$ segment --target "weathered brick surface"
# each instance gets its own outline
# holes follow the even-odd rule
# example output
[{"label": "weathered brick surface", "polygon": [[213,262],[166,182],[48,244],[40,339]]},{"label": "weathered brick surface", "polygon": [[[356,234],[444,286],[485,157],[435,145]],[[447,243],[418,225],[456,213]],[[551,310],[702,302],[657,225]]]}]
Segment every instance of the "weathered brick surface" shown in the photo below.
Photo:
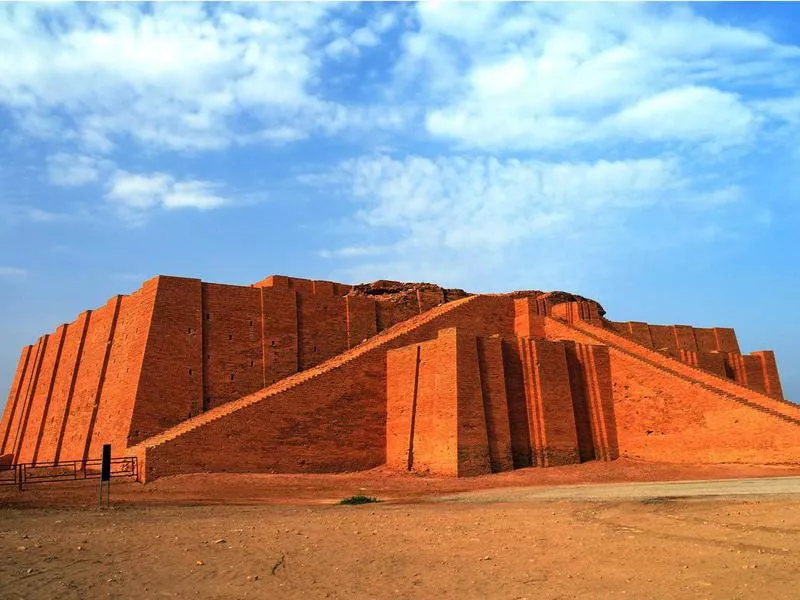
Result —
[{"label": "weathered brick surface", "polygon": [[620,454],[638,459],[668,462],[749,462],[768,463],[797,462],[800,451],[800,406],[771,398],[727,380],[688,366],[681,362],[640,346],[607,330],[582,323],[570,325],[549,318],[546,325],[549,337],[575,340],[590,344],[605,343],[608,347],[613,394],[614,419]]},{"label": "weathered brick surface", "polygon": [[287,287],[270,286],[261,288],[263,333],[262,332],[264,385],[270,385],[298,371],[298,341],[297,300],[296,291]]},{"label": "weathered brick surface", "polygon": [[253,392],[264,387],[262,332],[262,293],[258,288],[202,283],[202,346],[203,364],[202,368],[203,402],[202,409],[206,410]]},{"label": "weathered brick surface", "polygon": [[114,455],[122,455],[127,446],[139,382],[141,378],[144,355],[156,294],[156,286],[152,283],[147,283],[139,290],[128,296],[121,297],[113,338],[109,351],[107,367],[105,373],[88,453],[88,458],[101,458],[103,444],[110,443]]},{"label": "weathered brick surface", "polygon": [[370,298],[352,296],[346,298],[347,324],[347,331],[348,347],[351,348],[365,341],[377,333],[377,326],[376,305],[375,301]]},{"label": "weathered brick surface", "polygon": [[45,430],[38,457],[41,462],[57,461],[60,456],[69,415],[71,408],[71,404],[89,322],[90,310],[80,314],[76,320],[68,324],[54,386],[52,404],[45,426]]},{"label": "weathered brick surface", "polygon": [[37,384],[33,390],[29,402],[27,420],[24,426],[25,434],[20,442],[16,456],[17,462],[35,462],[37,451],[42,439],[44,425],[50,409],[54,380],[61,353],[65,332],[65,328],[62,324],[48,340],[41,366]]},{"label": "weathered brick surface", "polygon": [[492,464],[487,427],[486,411],[478,351],[478,347],[475,335],[463,334],[457,329],[445,330],[444,335],[455,338],[456,349],[457,429],[458,457],[457,476],[472,476],[490,473]]},{"label": "weathered brick surface", "polygon": [[437,339],[419,345],[420,350],[414,420],[410,467],[415,470],[444,474],[457,475],[459,466],[458,416],[457,343],[455,332],[448,335],[443,332]]},{"label": "weathered brick surface", "polygon": [[513,469],[513,462],[508,400],[505,384],[504,360],[502,350],[502,339],[498,334],[490,337],[476,337],[481,386],[492,471],[499,472]]},{"label": "weathered brick surface", "polygon": [[503,368],[508,407],[513,464],[515,468],[531,467],[533,463],[532,450],[532,441],[530,435],[528,405],[524,382],[523,365],[519,345],[516,338],[512,337],[502,341]]},{"label": "weathered brick surface", "polygon": [[102,383],[110,349],[109,341],[111,337],[115,319],[117,298],[108,301],[105,306],[90,312],[88,316],[88,323],[80,362],[78,367],[69,410],[61,442],[59,458],[63,460],[82,460],[88,453],[88,446],[95,423]]},{"label": "weathered brick surface", "polygon": [[0,425],[0,456],[5,455],[7,442],[11,433],[12,425],[14,418],[17,413],[26,375],[29,371],[29,367],[32,350],[32,346],[25,346],[21,353],[8,396],[5,408]]},{"label": "weathered brick surface", "polygon": [[761,362],[764,381],[765,393],[770,396],[779,400],[784,400],[784,398],[779,376],[774,352],[770,351],[758,351],[750,353],[753,356],[758,357]]},{"label": "weathered brick surface", "polygon": [[565,352],[564,343],[520,337],[520,346],[528,408],[530,435],[533,453],[533,465],[545,467],[579,462],[578,444],[570,382]]},{"label": "weathered brick surface", "polygon": [[[416,293],[351,292],[349,285],[274,275],[252,286],[228,286],[175,277],[153,277],[132,295],[114,297],[101,308],[83,314],[22,350],[0,427],[0,453],[20,461],[68,460],[99,456],[102,443],[111,443],[115,454],[137,453],[146,477],[207,470],[299,472],[360,470],[382,464],[455,475],[470,475],[534,465],[546,466],[595,459],[612,460],[620,453],[650,460],[796,462],[800,407],[784,401],[774,355],[769,350],[742,356],[733,329],[604,321],[599,304],[565,293],[522,292],[511,295],[478,295],[448,303],[445,292],[432,286],[411,288]],[[726,427],[733,443],[720,440]]]},{"label": "weathered brick surface", "polygon": [[416,425],[416,418],[419,378],[419,369],[422,350],[422,343],[387,351],[387,415],[386,438],[386,465],[399,470],[412,470],[414,458],[414,432]]},{"label": "weathered brick surface", "polygon": [[128,444],[134,444],[203,411],[203,339],[202,286],[200,280],[161,276],[148,283],[156,288],[151,320],[147,325],[147,338],[135,403],[128,436]]}]

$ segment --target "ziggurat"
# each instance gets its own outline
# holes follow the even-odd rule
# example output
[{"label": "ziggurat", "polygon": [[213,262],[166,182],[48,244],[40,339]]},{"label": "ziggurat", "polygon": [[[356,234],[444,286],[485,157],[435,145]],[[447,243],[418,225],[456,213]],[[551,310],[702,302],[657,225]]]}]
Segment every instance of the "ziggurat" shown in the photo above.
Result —
[{"label": "ziggurat", "polygon": [[136,455],[142,479],[193,472],[334,472],[364,470],[384,465],[404,471],[470,476],[531,466],[543,467],[624,457],[646,461],[708,463],[797,463],[800,456],[800,407],[783,399],[775,358],[771,350],[742,355],[733,329],[609,321],[599,303],[570,293],[527,291],[504,294],[472,294],[431,285],[381,281],[361,287],[274,275],[250,286],[223,285],[161,275],[145,282],[135,293],[113,297],[101,308],[87,311],[22,350],[0,426],[0,453],[5,463],[37,463],[98,458],[103,443],[111,443],[115,456]]}]

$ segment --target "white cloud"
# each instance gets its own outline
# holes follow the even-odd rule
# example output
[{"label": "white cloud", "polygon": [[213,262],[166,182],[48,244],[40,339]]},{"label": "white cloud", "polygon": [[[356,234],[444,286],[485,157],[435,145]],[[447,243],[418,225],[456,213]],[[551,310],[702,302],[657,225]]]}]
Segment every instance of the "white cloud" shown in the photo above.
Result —
[{"label": "white cloud", "polygon": [[672,89],[652,96],[625,108],[608,120],[607,126],[623,137],[637,137],[659,141],[706,141],[720,143],[740,143],[745,141],[757,119],[755,112],[743,104],[736,95],[705,87],[688,86]]},{"label": "white cloud", "polygon": [[109,180],[106,198],[121,210],[121,214],[136,220],[149,210],[157,208],[171,209],[190,208],[205,210],[217,208],[225,204],[227,200],[216,192],[217,186],[210,182],[198,180],[177,181],[171,176],[163,173],[135,174],[117,170]]},{"label": "white cloud", "polygon": [[[778,44],[762,33],[712,22],[683,7],[626,4],[502,4],[425,3],[417,5],[419,30],[406,35],[398,73],[405,84],[422,85],[429,94],[425,126],[432,135],[470,147],[495,151],[560,150],[576,145],[588,150],[600,143],[630,142],[697,145],[716,150],[748,143],[769,117],[794,114],[793,103],[763,104],[763,94],[781,97],[797,86],[798,47]],[[753,85],[759,85],[758,98],[753,93]]]},{"label": "white cloud", "polygon": [[586,163],[554,163],[486,158],[438,158],[408,157],[400,161],[384,156],[363,158],[345,162],[338,170],[343,176],[347,192],[363,206],[357,216],[370,227],[397,229],[403,239],[411,243],[458,248],[478,247],[491,248],[507,246],[525,238],[554,236],[582,223],[586,226],[599,211],[631,208],[656,202],[687,184],[676,161],[663,159]]},{"label": "white cloud", "polygon": [[341,59],[348,56],[354,56],[358,54],[358,48],[349,38],[338,38],[330,43],[325,47],[325,52],[332,57],[336,59]]},{"label": "white cloud", "polygon": [[717,233],[714,239],[723,241],[726,225],[717,222],[716,212],[742,200],[742,188],[710,176],[695,177],[681,159],[670,157],[583,162],[502,159],[486,156],[403,157],[398,159],[378,155],[344,161],[325,176],[307,177],[306,184],[337,191],[354,204],[353,217],[347,221],[347,235],[343,247],[319,251],[320,257],[337,259],[342,266],[337,275],[352,281],[381,277],[434,280],[453,285],[482,281],[489,289],[493,285],[550,286],[576,285],[583,270],[598,270],[604,260],[631,244],[651,248],[657,244],[672,249],[675,244],[697,242],[690,229],[655,233],[651,221],[644,230],[630,224],[659,213],[682,215],[688,224],[697,219],[700,211]]},{"label": "white cloud", "polygon": [[50,182],[56,185],[69,187],[79,186],[98,181],[105,163],[93,157],[84,155],[62,153],[58,153],[47,158],[47,169]]},{"label": "white cloud", "polygon": [[380,39],[376,33],[367,27],[357,29],[352,35],[351,38],[354,44],[365,47],[372,47],[376,46],[380,43]]},{"label": "white cloud", "polygon": [[[28,133],[73,142],[92,152],[108,152],[126,135],[148,146],[181,150],[207,150],[256,141],[287,142],[305,137],[310,132],[329,134],[351,123],[347,107],[324,99],[325,87],[318,84],[324,57],[323,49],[335,36],[326,19],[336,5],[280,3],[245,6],[155,3],[144,8],[140,5],[2,4],[0,10],[0,103],[6,106]],[[266,133],[252,137],[252,124]],[[301,130],[285,135],[288,128]]]}]

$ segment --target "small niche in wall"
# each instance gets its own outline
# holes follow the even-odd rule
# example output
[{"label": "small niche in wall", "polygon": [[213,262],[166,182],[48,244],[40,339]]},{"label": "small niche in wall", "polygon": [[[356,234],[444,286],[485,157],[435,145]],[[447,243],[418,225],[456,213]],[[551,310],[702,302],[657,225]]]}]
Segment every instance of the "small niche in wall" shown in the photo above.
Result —
[{"label": "small niche in wall", "polygon": [[229,376],[230,381],[234,381],[235,377],[235,374],[231,373]]},{"label": "small niche in wall", "polygon": [[194,333],[194,329],[192,328],[188,328],[188,334],[192,334]]},{"label": "small niche in wall", "polygon": [[188,373],[190,376],[193,375],[193,369],[189,368],[188,371]]},{"label": "small niche in wall", "polygon": [[210,313],[206,313],[205,317],[207,321],[210,321],[211,320],[211,316]]},{"label": "small niche in wall", "polygon": [[227,340],[232,341],[233,337],[230,333]]}]

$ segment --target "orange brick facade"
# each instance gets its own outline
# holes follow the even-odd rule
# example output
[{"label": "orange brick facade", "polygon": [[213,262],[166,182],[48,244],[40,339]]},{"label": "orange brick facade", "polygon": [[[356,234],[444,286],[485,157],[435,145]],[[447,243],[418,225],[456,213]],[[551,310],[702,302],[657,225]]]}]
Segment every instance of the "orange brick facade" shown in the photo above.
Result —
[{"label": "orange brick facade", "polygon": [[103,443],[111,443],[115,455],[137,455],[143,479],[190,472],[329,472],[367,469],[386,464],[398,470],[469,476],[533,466],[545,467],[625,456],[650,461],[787,463],[800,461],[800,408],[784,399],[774,353],[766,350],[742,355],[733,329],[608,321],[597,302],[562,292],[472,295],[431,285],[381,282],[362,287],[274,275],[251,286],[232,286],[164,276],[147,281],[132,295],[114,297],[101,308],[88,311],[22,350],[0,425],[0,454],[14,463],[96,459]]}]

